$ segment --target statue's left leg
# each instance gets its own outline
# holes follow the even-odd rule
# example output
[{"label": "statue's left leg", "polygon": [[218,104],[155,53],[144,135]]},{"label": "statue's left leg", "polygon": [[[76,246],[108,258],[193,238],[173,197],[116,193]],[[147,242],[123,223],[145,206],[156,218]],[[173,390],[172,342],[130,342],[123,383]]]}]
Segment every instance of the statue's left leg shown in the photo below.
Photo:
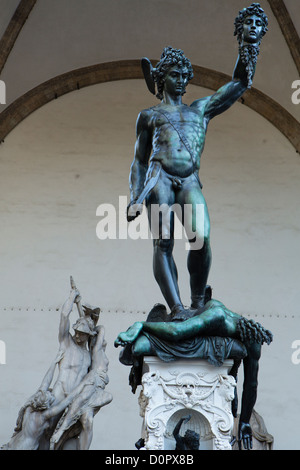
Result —
[{"label": "statue's left leg", "polygon": [[182,306],[178,284],[178,277],[177,270],[173,255],[174,241],[174,214],[173,207],[175,200],[175,194],[170,179],[163,173],[160,179],[146,200],[147,206],[149,223],[153,239],[153,268],[154,276],[168,305],[171,310],[176,306]]},{"label": "statue's left leg", "polygon": [[196,179],[192,179],[187,185],[185,185],[178,196],[181,205],[183,209],[184,220],[183,221],[186,234],[190,244],[187,263],[190,276],[191,300],[191,308],[203,309],[204,305],[205,291],[208,279],[211,263],[210,230],[210,223],[207,205],[198,182]]},{"label": "statue's left leg", "polygon": [[206,287],[211,264],[211,250],[210,243],[208,238],[204,239],[203,247],[199,250],[190,250],[188,256],[188,268],[190,275],[191,301],[191,307],[197,309],[204,309],[205,291]]}]

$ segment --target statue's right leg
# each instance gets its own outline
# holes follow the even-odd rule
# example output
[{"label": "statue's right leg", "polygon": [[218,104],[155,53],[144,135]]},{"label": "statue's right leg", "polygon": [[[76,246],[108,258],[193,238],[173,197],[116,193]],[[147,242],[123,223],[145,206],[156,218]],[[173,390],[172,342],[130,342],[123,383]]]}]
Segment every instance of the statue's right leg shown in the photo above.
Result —
[{"label": "statue's right leg", "polygon": [[160,238],[153,241],[153,266],[154,276],[169,307],[172,310],[176,306],[182,306],[182,302],[180,296],[177,278],[177,271],[173,256],[174,239],[165,240]]},{"label": "statue's right leg", "polygon": [[155,187],[147,198],[147,206],[149,223],[153,239],[153,268],[154,276],[168,305],[171,310],[176,306],[182,306],[182,302],[180,296],[178,284],[178,277],[177,270],[173,256],[174,240],[174,214],[172,207],[175,201],[175,195],[172,187],[171,182],[168,178],[162,176]]}]

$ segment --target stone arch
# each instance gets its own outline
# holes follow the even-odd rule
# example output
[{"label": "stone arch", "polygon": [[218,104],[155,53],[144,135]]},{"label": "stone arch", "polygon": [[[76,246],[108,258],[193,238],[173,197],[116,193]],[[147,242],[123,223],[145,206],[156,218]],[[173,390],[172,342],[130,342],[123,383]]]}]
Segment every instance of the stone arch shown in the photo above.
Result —
[{"label": "stone arch", "polygon": [[[0,141],[3,142],[6,136],[21,122],[33,112],[51,101],[65,94],[85,87],[110,81],[134,79],[143,79],[140,60],[121,60],[113,62],[104,63],[73,70],[53,78],[37,86],[14,101],[0,115]],[[275,101],[257,89],[253,88],[245,93],[241,102],[261,115],[275,126],[291,143],[297,152],[300,152],[300,124],[291,114]],[[225,74],[199,66],[193,65],[194,71],[194,79],[190,82],[194,85],[216,90],[232,78]]]}]

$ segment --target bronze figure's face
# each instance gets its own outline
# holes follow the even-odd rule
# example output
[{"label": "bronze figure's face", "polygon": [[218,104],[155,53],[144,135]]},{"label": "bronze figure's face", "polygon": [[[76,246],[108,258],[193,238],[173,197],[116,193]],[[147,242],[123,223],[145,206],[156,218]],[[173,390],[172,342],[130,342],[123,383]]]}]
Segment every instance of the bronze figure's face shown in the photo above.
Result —
[{"label": "bronze figure's face", "polygon": [[187,67],[182,67],[178,65],[174,65],[176,66],[171,67],[167,73],[166,73],[164,85],[164,91],[168,93],[169,95],[174,96],[179,96],[184,94],[188,81],[189,73]]},{"label": "bronze figure's face", "polygon": [[263,10],[258,3],[254,3],[249,7],[245,8],[239,12],[239,14],[236,18],[234,23],[235,27],[234,35],[236,35],[238,39],[240,46],[244,41],[249,44],[260,45],[261,40],[268,30],[268,19],[266,15]]},{"label": "bronze figure's face", "polygon": [[245,18],[243,26],[244,36],[244,40],[249,43],[258,43],[260,40],[262,36],[263,31],[263,27],[264,25],[262,20],[259,16],[255,15],[252,15]]},{"label": "bronze figure's face", "polygon": [[170,71],[174,68],[174,75],[176,68],[178,73],[184,75],[184,85],[178,85],[178,88],[182,87],[183,91],[180,95],[184,94],[186,85],[193,77],[193,71],[191,63],[188,58],[184,55],[183,51],[179,49],[175,49],[169,46],[163,50],[160,60],[153,71],[153,79],[157,86],[157,98],[161,100],[163,99],[163,92],[168,90],[164,87],[167,79],[168,83],[166,86],[171,85],[171,78],[175,79],[175,76],[171,77]]}]

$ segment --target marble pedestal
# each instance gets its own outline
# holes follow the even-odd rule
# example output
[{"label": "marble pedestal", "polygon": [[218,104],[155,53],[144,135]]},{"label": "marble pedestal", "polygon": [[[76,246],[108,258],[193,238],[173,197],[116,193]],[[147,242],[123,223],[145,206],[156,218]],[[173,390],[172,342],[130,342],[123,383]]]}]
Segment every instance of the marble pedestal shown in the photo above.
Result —
[{"label": "marble pedestal", "polygon": [[140,413],[143,418],[142,435],[144,442],[143,450],[174,450],[176,444],[173,435],[173,431],[180,418],[191,414],[191,420],[187,423],[182,425],[180,433],[183,437],[187,428],[196,432],[200,435],[200,450],[231,450],[231,443],[234,420],[231,411],[231,403],[234,397],[235,381],[228,373],[234,361],[226,360],[222,366],[216,367],[203,360],[178,360],[167,363],[156,357],[144,357],[142,384],[142,390],[139,397]]}]

